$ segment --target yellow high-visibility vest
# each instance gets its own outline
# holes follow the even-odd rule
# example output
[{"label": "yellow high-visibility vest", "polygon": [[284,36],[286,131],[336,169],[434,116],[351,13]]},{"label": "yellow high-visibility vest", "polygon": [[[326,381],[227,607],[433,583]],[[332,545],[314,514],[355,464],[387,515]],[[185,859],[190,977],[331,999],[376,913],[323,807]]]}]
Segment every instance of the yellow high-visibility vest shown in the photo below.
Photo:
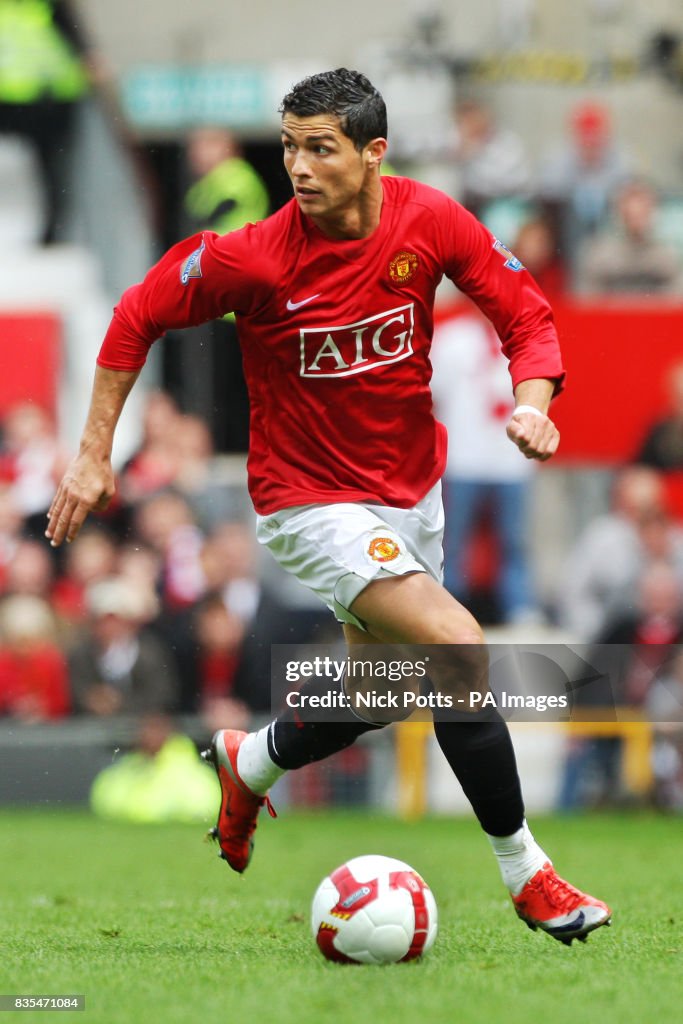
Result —
[{"label": "yellow high-visibility vest", "polygon": [[60,101],[74,101],[86,92],[88,85],[87,75],[81,61],[68,41],[64,39],[53,22],[51,5],[45,0],[0,0],[0,103],[28,104],[47,97]]},{"label": "yellow high-visibility vest", "polygon": [[237,157],[224,160],[191,186],[184,199],[185,209],[195,222],[198,229],[205,228],[224,234],[242,227],[248,222],[255,222],[267,217],[269,205],[268,193],[260,177],[247,161]]}]

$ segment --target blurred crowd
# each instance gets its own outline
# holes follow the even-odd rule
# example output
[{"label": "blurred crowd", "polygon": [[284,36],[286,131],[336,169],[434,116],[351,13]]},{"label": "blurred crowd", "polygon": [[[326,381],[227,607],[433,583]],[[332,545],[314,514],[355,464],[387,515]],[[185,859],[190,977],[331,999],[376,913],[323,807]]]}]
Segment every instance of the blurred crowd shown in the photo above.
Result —
[{"label": "blurred crowd", "polygon": [[209,431],[202,419],[181,413],[169,395],[156,391],[147,397],[142,444],[119,473],[117,498],[107,512],[88,522],[74,542],[57,551],[44,538],[46,512],[65,464],[65,454],[48,415],[31,403],[18,404],[3,420],[0,447],[0,713],[29,722],[58,719],[70,714],[110,715],[179,712],[201,715],[207,731],[228,723],[242,727],[254,716],[270,712],[270,644],[304,642],[319,618],[286,605],[262,580],[252,524],[241,489],[237,495],[218,475]]},{"label": "blurred crowd", "polygon": [[[117,497],[108,511],[90,520],[71,544],[54,550],[43,537],[46,511],[67,459],[49,416],[32,403],[17,404],[3,419],[0,449],[0,714],[22,722],[56,721],[71,715],[137,716],[156,737],[165,715],[198,714],[207,734],[220,726],[243,727],[271,710],[270,645],[333,638],[320,631],[328,616],[298,610],[264,580],[245,494],[225,484],[205,421],[181,412],[168,394],[153,391],[147,396],[142,443],[119,473]],[[683,807],[683,598],[683,522],[670,511],[668,483],[673,438],[683,438],[683,410],[680,393],[681,366],[672,375],[673,409],[647,436],[633,463],[615,474],[610,507],[579,533],[549,601],[535,601],[528,553],[519,549],[525,532],[519,507],[513,502],[512,551],[501,548],[501,594],[507,622],[525,621],[518,613],[534,611],[558,625],[604,667],[606,649],[612,652],[604,686],[576,694],[576,706],[625,707],[662,722],[656,734],[657,798],[666,806]],[[567,809],[616,796],[622,752],[619,739],[576,740],[571,749],[561,801]],[[448,537],[461,559],[449,565],[447,584],[467,601],[466,537],[456,481]],[[651,455],[663,435],[668,459]],[[508,479],[500,487],[518,486]]]},{"label": "blurred crowd", "polygon": [[564,292],[583,294],[632,294],[644,296],[681,296],[683,287],[683,232],[680,225],[681,195],[663,195],[656,181],[643,175],[641,154],[631,152],[618,136],[608,104],[588,97],[570,109],[562,137],[547,142],[539,160],[533,161],[523,138],[510,129],[500,126],[490,105],[475,99],[464,99],[456,105],[453,158],[460,177],[461,200],[500,237],[532,272],[551,300]]},{"label": "blurred crowd", "polygon": [[[558,124],[558,138],[529,140],[499,122],[493,101],[459,84],[451,124],[443,124],[446,152],[438,156],[452,167],[451,188],[456,197],[481,218],[532,271],[551,298],[566,292],[680,295],[683,284],[683,211],[681,195],[663,194],[645,154],[633,151],[618,134],[609,104],[594,96],[577,100]],[[80,19],[78,6],[66,0],[0,0],[3,59],[0,65],[0,180],[5,184],[0,201],[0,238],[20,245],[70,241],[65,209],[78,200],[73,156],[78,110],[94,96],[106,108],[120,138],[126,131],[116,99],[116,82]],[[200,124],[182,140],[182,166],[173,186],[157,178],[164,172],[138,144],[134,160],[145,162],[146,187],[155,195],[157,228],[161,245],[205,227],[224,232],[263,216],[283,199],[278,150],[274,143],[265,183],[244,155],[240,139],[225,124]],[[399,152],[390,154],[392,170],[412,172]]]}]

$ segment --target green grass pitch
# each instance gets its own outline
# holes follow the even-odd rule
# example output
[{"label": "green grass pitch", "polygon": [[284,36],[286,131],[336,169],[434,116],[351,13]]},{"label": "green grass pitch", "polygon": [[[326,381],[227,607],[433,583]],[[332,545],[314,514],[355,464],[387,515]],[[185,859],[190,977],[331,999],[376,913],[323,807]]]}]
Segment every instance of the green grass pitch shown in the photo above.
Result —
[{"label": "green grass pitch", "polygon": [[[390,818],[351,812],[301,814],[285,809],[278,821],[262,820],[254,860],[245,876],[236,876],[202,840],[202,828],[183,826],[138,826],[103,823],[77,811],[0,811],[0,993],[85,993],[87,1011],[74,1017],[85,1024],[243,1022],[250,1024],[369,1021],[394,1024],[485,1024],[629,1022],[666,1024],[681,1019],[683,1000],[682,820],[645,815],[537,820],[534,830],[564,876],[612,903],[615,924],[568,948],[542,934],[530,932],[514,915],[486,842],[473,821],[438,818],[407,824]],[[320,878],[349,857],[374,851],[406,860],[425,876],[437,897],[441,932],[425,961],[377,968],[327,964],[318,952],[309,931],[309,903]],[[27,1022],[54,1017],[54,1013],[21,1012],[6,1017]]]}]

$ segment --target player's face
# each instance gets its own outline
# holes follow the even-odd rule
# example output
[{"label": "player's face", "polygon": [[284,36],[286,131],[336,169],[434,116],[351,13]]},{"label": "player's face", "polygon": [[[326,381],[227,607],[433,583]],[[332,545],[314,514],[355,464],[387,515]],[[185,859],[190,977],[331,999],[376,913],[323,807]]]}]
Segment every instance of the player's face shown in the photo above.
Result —
[{"label": "player's face", "polygon": [[293,185],[295,197],[302,211],[323,223],[339,220],[358,206],[374,178],[386,145],[383,140],[375,140],[359,152],[341,128],[339,118],[334,115],[317,115],[303,118],[285,113],[282,123],[282,138],[284,149],[284,164]]}]

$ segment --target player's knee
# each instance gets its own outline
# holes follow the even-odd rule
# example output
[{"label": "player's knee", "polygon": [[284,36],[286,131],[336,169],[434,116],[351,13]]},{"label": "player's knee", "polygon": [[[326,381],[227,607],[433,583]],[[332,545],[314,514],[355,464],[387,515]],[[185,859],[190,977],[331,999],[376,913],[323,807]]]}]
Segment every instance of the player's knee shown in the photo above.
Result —
[{"label": "player's knee", "polygon": [[464,623],[451,617],[445,617],[441,620],[430,623],[431,638],[425,642],[439,645],[480,646],[485,643],[484,635],[480,626],[474,621]]},{"label": "player's knee", "polygon": [[475,624],[474,626],[468,626],[457,630],[457,638],[455,642],[461,645],[469,645],[480,646],[485,644],[483,631],[479,625]]}]

